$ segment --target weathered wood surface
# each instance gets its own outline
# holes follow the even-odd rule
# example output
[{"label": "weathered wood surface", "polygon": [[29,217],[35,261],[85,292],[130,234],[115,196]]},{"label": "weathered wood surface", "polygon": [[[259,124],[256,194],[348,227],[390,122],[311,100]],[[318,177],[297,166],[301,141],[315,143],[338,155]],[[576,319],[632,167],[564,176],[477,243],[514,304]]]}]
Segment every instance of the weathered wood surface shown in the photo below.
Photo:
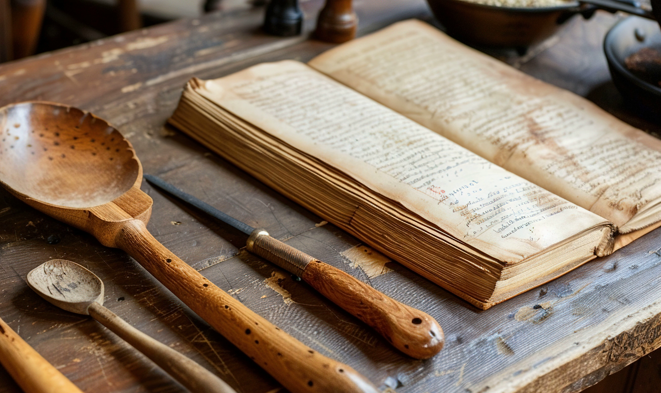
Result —
[{"label": "weathered wood surface", "polygon": [[[37,57],[0,66],[0,105],[31,99],[57,101],[89,110],[110,121],[132,141],[146,172],[155,174],[255,227],[264,227],[271,235],[337,267],[393,297],[428,313],[440,322],[447,336],[446,348],[432,360],[420,361],[405,357],[358,320],[274,266],[240,250],[242,240],[236,233],[170,200],[144,183],[142,189],[155,199],[149,230],[168,248],[245,305],[321,353],[348,364],[381,387],[406,392],[578,391],[595,383],[661,345],[661,231],[655,231],[608,258],[597,260],[551,283],[482,312],[394,262],[386,265],[375,254],[365,257],[359,241],[331,225],[319,225],[321,220],[164,124],[175,107],[185,81],[190,77],[215,78],[264,61],[287,59],[307,60],[332,45],[300,38],[267,37],[258,30],[263,16],[258,8],[231,14],[212,14],[196,20],[184,20]],[[281,386],[182,304],[123,252],[103,247],[89,235],[73,229],[27,207],[6,192],[0,190],[0,316],[29,343],[85,392],[178,392],[184,389],[98,323],[57,309],[32,292],[25,283],[26,273],[46,260],[60,258],[82,263],[105,281],[107,307],[139,329],[196,360],[241,392],[270,392]],[[603,35],[616,18],[603,14],[588,22],[575,19],[558,35],[521,58],[505,52],[496,54],[528,73],[585,96],[634,125],[653,132],[660,129],[629,112],[611,83],[601,49]],[[386,0],[356,3],[362,35],[397,20],[414,16],[429,17],[423,0]],[[302,2],[306,17],[305,31],[310,31],[321,1]],[[0,392],[19,392],[5,371],[0,370]]]}]

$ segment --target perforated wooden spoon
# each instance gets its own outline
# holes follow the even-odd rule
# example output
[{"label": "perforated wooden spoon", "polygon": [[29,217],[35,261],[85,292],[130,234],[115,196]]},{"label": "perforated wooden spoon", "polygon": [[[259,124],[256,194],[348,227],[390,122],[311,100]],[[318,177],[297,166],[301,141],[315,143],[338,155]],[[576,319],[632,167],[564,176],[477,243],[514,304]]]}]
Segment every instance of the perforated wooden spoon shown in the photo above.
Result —
[{"label": "perforated wooden spoon", "polygon": [[0,108],[0,182],[11,193],[29,205],[61,221],[91,233],[105,246],[120,248],[129,254],[176,296],[287,388],[295,392],[378,392],[372,384],[350,367],[319,354],[250,310],[204,277],[158,242],[146,229],[152,206],[152,199],[140,190],[142,167],[130,143],[115,129],[105,121],[81,110],[51,103],[27,102]]},{"label": "perforated wooden spoon", "polygon": [[102,280],[89,270],[78,264],[67,260],[56,259],[47,261],[28,273],[27,282],[32,289],[43,298],[54,305],[64,310],[78,314],[90,316],[119,336],[159,366],[190,391],[196,393],[237,393],[229,385],[195,362],[164,344],[141,332],[103,306],[104,296],[104,285]]}]

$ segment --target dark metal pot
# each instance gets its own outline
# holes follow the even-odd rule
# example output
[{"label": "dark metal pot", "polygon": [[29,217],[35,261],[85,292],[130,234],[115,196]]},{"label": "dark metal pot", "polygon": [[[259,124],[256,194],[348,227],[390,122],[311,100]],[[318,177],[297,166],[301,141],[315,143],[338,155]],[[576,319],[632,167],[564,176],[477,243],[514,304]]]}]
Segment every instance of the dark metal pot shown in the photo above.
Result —
[{"label": "dark metal pot", "polygon": [[652,47],[661,48],[661,30],[656,22],[636,17],[629,17],[616,24],[607,34],[604,41],[604,51],[607,59],[613,82],[621,93],[627,103],[634,108],[642,111],[656,119],[661,118],[661,86],[655,85],[643,80],[627,69],[625,61],[628,57],[645,47]]}]

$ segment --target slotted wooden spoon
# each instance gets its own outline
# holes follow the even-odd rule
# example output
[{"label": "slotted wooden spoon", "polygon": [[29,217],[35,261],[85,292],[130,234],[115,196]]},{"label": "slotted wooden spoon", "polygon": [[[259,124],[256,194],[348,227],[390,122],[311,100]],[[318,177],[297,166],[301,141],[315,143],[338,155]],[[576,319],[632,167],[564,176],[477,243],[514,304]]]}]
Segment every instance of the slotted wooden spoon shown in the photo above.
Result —
[{"label": "slotted wooden spoon", "polygon": [[152,199],[140,190],[142,167],[130,143],[115,129],[105,121],[79,109],[43,102],[27,102],[0,108],[0,183],[11,193],[29,205],[65,223],[91,233],[105,246],[120,248],[130,255],[176,296],[287,388],[294,392],[378,392],[372,384],[350,367],[319,354],[250,310],[204,277],[158,242],[146,229],[152,206]]}]

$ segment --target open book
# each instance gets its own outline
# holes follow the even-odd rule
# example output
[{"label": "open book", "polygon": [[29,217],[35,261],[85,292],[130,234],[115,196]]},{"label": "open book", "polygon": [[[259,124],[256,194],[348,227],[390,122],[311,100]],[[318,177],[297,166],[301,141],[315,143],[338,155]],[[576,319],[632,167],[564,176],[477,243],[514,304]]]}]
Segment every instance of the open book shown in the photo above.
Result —
[{"label": "open book", "polygon": [[422,22],[410,20],[337,47],[312,60],[308,65],[293,61],[257,65],[238,73],[213,81],[190,80],[170,123],[285,195],[397,261],[475,305],[484,309],[553,279],[598,256],[606,255],[661,224],[661,142],[605,113],[587,100],[535,79],[455,41]]}]

